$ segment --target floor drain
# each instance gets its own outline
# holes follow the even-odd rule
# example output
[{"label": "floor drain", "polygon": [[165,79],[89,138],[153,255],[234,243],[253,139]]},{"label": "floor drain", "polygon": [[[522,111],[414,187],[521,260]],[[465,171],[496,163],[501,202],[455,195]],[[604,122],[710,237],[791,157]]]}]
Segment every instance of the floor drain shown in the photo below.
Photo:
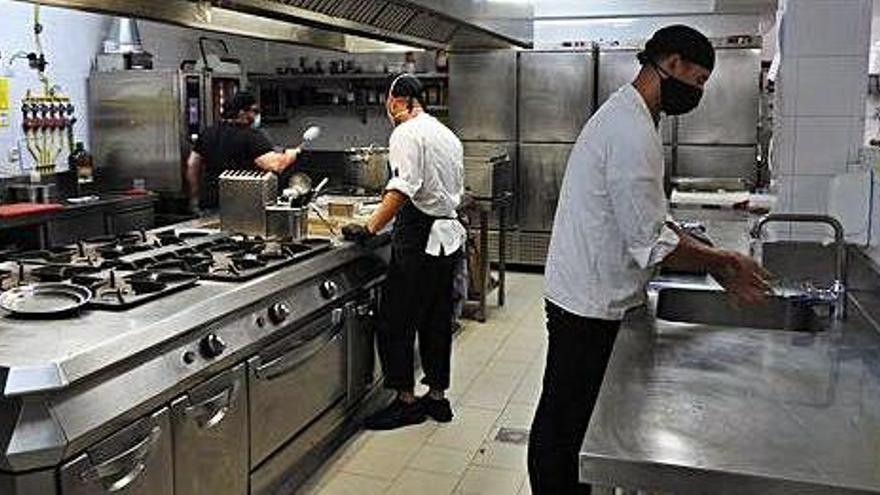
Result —
[{"label": "floor drain", "polygon": [[494,440],[498,442],[519,445],[525,445],[528,443],[530,431],[528,429],[518,428],[511,428],[503,427],[499,429],[499,430]]}]

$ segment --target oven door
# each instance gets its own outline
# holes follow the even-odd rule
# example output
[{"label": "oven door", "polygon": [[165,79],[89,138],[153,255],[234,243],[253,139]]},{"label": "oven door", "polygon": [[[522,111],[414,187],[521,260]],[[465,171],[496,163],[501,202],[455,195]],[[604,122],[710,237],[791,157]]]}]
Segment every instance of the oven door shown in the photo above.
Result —
[{"label": "oven door", "polygon": [[346,391],[346,365],[345,320],[343,308],[339,307],[331,310],[296,331],[290,336],[266,348],[248,361],[251,446],[251,468],[256,467],[280,447],[294,437],[325,411],[344,398]]},{"label": "oven door", "polygon": [[195,387],[172,402],[171,410],[174,439],[175,495],[245,495],[248,490],[248,478],[249,470],[247,449],[241,447],[248,442],[247,406],[245,384],[245,364],[240,364]]},{"label": "oven door", "polygon": [[378,314],[378,288],[373,288],[350,303],[346,306],[349,316],[347,323],[348,331],[348,375],[347,404],[355,404],[364,396],[378,379],[375,339]]},{"label": "oven door", "polygon": [[173,489],[172,444],[168,409],[164,408],[152,415],[138,420],[98,443],[61,468],[60,481],[62,495],[94,495],[112,493],[123,493],[127,495],[172,495]]}]

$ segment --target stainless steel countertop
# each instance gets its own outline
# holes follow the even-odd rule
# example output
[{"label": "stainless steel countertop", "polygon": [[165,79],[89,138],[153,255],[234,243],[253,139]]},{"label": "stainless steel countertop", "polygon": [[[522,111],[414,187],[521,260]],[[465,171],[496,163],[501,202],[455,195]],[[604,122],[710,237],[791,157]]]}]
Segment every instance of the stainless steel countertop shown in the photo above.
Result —
[{"label": "stainless steel countertop", "polygon": [[343,243],[333,249],[292,266],[243,283],[200,281],[198,286],[123,312],[90,310],[76,317],[56,320],[23,320],[6,317],[0,318],[0,383],[5,396],[57,390],[111,365],[125,360],[147,349],[185,334],[198,327],[292,285],[299,280],[317,275],[328,268],[328,259],[338,266],[363,254],[363,249],[350,243]]},{"label": "stainless steel countertop", "polygon": [[730,494],[880,493],[880,335],[855,311],[841,326],[820,334],[726,328],[666,322],[653,318],[653,307],[629,314],[619,333],[597,405],[580,453],[581,480],[592,484],[658,490],[662,492]]}]

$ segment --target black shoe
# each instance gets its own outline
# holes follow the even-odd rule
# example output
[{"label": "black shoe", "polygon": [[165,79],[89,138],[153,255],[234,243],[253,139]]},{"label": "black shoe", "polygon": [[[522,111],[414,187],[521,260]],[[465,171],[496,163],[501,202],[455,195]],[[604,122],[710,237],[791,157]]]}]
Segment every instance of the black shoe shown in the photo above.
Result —
[{"label": "black shoe", "polygon": [[410,425],[423,423],[427,418],[423,405],[419,400],[409,404],[396,398],[391,404],[384,409],[373,414],[365,420],[365,428],[372,430],[391,430]]},{"label": "black shoe", "polygon": [[422,403],[424,412],[435,421],[442,423],[449,423],[453,418],[454,414],[453,414],[449,400],[445,398],[441,399],[434,399],[427,395],[426,395],[418,399],[418,402]]}]

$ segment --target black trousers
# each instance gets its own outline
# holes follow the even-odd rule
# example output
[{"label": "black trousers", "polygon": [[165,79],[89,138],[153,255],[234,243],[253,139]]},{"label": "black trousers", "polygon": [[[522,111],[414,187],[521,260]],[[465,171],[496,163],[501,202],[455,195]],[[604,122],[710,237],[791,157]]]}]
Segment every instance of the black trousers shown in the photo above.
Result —
[{"label": "black trousers", "polygon": [[452,255],[435,257],[425,254],[422,249],[392,246],[392,255],[387,276],[378,335],[378,347],[385,377],[384,386],[396,390],[412,390],[414,386],[414,347],[416,334],[418,334],[419,349],[424,375],[423,383],[436,390],[449,389],[452,334],[454,268],[461,251]]},{"label": "black trousers", "polygon": [[531,490],[536,495],[590,494],[589,486],[579,483],[578,455],[601,385],[619,327],[620,322],[584,318],[570,313],[546,300],[546,312],[549,343],[541,396],[532,424],[529,443],[528,464]]}]

